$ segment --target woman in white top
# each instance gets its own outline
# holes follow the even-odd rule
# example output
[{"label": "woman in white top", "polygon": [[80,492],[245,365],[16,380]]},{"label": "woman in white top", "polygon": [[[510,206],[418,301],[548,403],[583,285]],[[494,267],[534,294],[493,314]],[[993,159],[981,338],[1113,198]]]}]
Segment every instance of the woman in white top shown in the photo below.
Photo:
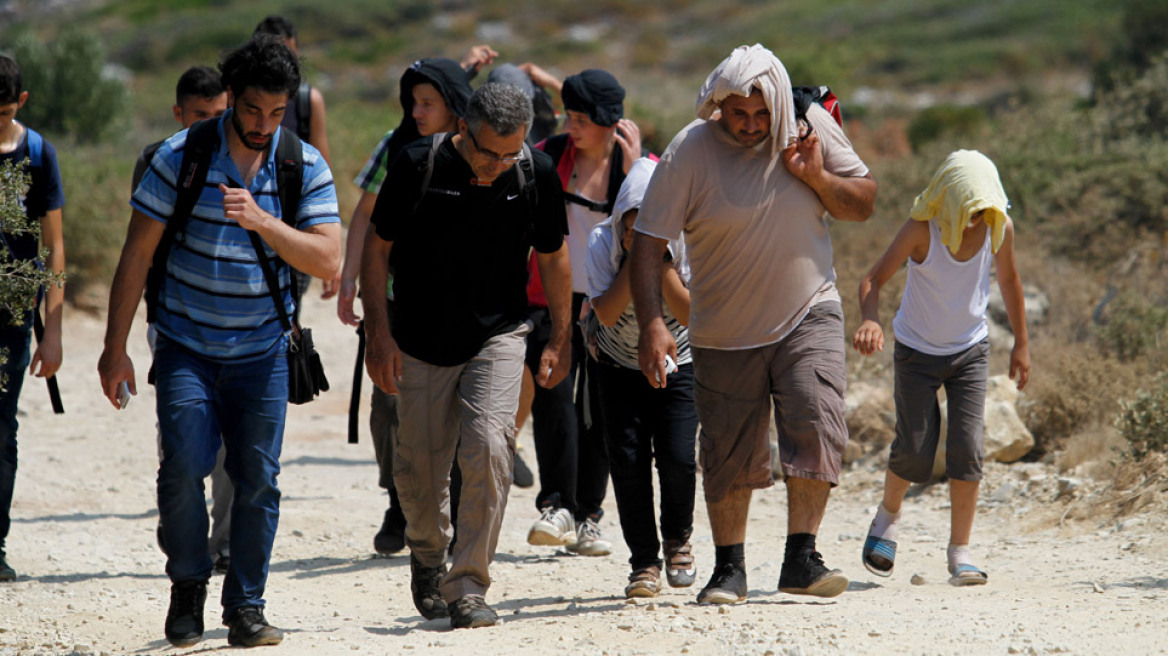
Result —
[{"label": "woman in white top", "polygon": [[952,585],[984,585],[989,577],[972,563],[969,545],[984,457],[982,438],[989,349],[987,317],[991,265],[996,265],[998,280],[1015,340],[1010,362],[1010,376],[1021,390],[1029,379],[1030,363],[1022,288],[1014,257],[1014,226],[1007,213],[1008,203],[995,165],[980,152],[960,150],[951,154],[936,173],[928,188],[917,198],[910,217],[882,257],[860,283],[860,301],[863,320],[854,337],[854,348],[866,356],[883,349],[884,339],[878,314],[879,290],[907,261],[908,277],[900,308],[893,324],[896,339],[895,364],[896,440],[892,443],[883,497],[861,553],[865,568],[880,576],[890,576],[895,562],[897,530],[901,504],[911,482],[929,481],[940,434],[940,415],[937,391],[943,385],[946,389],[948,409],[946,468],[951,493],[951,533],[947,556]]}]

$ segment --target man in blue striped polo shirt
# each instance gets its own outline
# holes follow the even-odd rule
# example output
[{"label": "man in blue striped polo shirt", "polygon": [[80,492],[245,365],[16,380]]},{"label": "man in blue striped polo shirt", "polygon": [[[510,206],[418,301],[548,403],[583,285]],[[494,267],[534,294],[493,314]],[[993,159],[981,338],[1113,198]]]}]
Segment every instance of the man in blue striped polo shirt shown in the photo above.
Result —
[{"label": "man in blue striped polo shirt", "polygon": [[[203,605],[212,566],[206,547],[208,523],[202,481],[213,467],[221,436],[226,449],[225,467],[237,488],[231,523],[232,560],[223,585],[222,603],[229,644],[243,646],[278,644],[283,633],[265,621],[263,595],[278,518],[280,493],[276,486],[288,393],[287,340],[247,231],[257,232],[278,276],[281,299],[291,315],[290,266],[320,278],[331,278],[340,264],[340,223],[332,175],[319,151],[304,143],[301,198],[297,208],[280,207],[274,144],[279,142],[281,117],[300,80],[297,58],[280,40],[258,36],[228,55],[219,66],[231,109],[218,120],[218,149],[212,157],[204,187],[179,240],[172,243],[157,301],[155,325],[159,333],[153,366],[163,455],[158,475],[159,513],[168,555],[166,570],[173,584],[165,630],[172,645],[191,646],[203,636]],[[126,243],[112,284],[105,347],[98,365],[104,392],[115,406],[123,382],[136,394],[135,372],[125,344],[152,260],[177,201],[178,176],[188,131],[171,136],[157,151],[131,201],[133,210]],[[294,211],[293,226],[282,219]]]}]

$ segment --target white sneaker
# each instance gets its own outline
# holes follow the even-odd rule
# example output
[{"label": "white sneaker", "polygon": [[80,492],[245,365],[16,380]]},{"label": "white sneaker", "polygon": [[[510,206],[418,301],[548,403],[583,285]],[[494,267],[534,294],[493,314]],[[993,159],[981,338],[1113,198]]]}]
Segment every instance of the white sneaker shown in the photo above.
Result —
[{"label": "white sneaker", "polygon": [[612,543],[602,538],[598,524],[595,519],[589,517],[577,527],[577,539],[574,545],[568,546],[568,550],[581,555],[594,556],[601,556],[611,554]]},{"label": "white sneaker", "polygon": [[547,508],[542,513],[540,519],[533,524],[527,538],[529,544],[537,546],[561,546],[575,544],[577,540],[576,526],[572,515],[568,510],[561,508]]}]

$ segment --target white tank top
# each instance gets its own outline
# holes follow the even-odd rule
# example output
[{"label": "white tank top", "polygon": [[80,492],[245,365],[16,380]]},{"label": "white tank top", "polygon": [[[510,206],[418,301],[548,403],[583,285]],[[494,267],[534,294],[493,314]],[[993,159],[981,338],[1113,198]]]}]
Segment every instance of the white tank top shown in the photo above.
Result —
[{"label": "white tank top", "polygon": [[893,322],[894,335],[897,341],[918,351],[932,355],[950,355],[966,350],[986,338],[988,334],[986,315],[989,296],[992,255],[988,228],[983,246],[972,258],[964,262],[957,261],[941,241],[939,229],[934,219],[929,224],[930,242],[927,257],[919,264],[909,258],[907,262],[907,280],[899,310]]}]

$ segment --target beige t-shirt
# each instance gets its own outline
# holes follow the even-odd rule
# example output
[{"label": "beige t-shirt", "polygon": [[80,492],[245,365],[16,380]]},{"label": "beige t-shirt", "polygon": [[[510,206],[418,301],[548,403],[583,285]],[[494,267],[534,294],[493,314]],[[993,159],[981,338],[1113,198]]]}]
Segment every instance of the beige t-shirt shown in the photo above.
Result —
[{"label": "beige t-shirt", "polygon": [[[731,350],[759,347],[779,341],[798,325],[813,303],[840,299],[834,287],[833,257],[825,209],[815,192],[788,172],[777,153],[772,159],[767,141],[757,148],[744,148],[715,121],[696,120],[681,131],[665,151],[649,185],[635,227],[638,232],[673,241],[684,231],[691,269],[690,344],[705,348]],[[859,177],[869,173],[838,124],[819,105],[812,105],[807,117],[821,140],[825,170],[842,177]]]}]

